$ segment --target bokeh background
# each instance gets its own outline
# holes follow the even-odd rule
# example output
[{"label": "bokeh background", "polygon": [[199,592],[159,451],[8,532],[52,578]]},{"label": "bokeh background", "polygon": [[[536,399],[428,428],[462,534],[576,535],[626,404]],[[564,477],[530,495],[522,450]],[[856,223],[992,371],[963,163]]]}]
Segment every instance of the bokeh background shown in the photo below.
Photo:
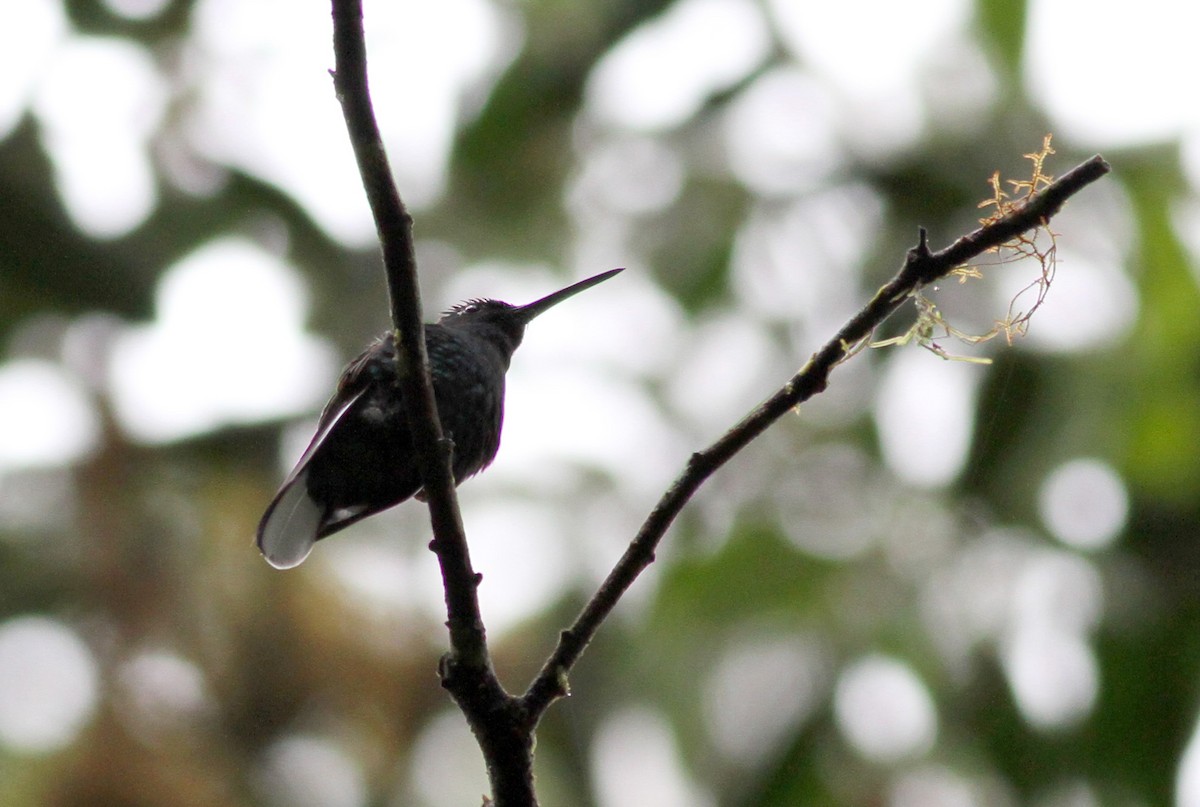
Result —
[{"label": "bokeh background", "polygon": [[[754,444],[703,488],[573,675],[574,696],[551,709],[536,750],[545,805],[889,805],[893,807],[1200,805],[1200,117],[1196,10],[1171,0],[1106,5],[1074,0],[845,0],[367,1],[372,89],[400,188],[415,214],[428,315],[473,295],[523,302],[613,265],[629,271],[535,322],[513,362],[504,443],[495,466],[460,491],[498,670],[510,687],[522,688],[683,462],[791,375],[897,267],[923,224],[937,247],[976,225],[993,171],[1022,180],[1046,132],[1056,135],[1050,174],[1102,150],[1116,173],[1075,199],[1059,218],[1056,281],[1024,340],[940,346],[993,364],[944,361],[916,344],[866,351],[836,370],[831,388]],[[0,783],[6,806],[477,805],[487,785],[479,752],[434,675],[447,640],[424,508],[410,503],[322,544],[299,570],[273,572],[251,545],[260,513],[305,443],[340,366],[388,323],[377,248],[332,91],[329,5],[319,0],[27,0],[6,5],[0,36]],[[960,330],[986,332],[1040,267],[997,262],[968,284],[946,283],[930,296]],[[879,338],[901,335],[914,320],[909,308]]]}]

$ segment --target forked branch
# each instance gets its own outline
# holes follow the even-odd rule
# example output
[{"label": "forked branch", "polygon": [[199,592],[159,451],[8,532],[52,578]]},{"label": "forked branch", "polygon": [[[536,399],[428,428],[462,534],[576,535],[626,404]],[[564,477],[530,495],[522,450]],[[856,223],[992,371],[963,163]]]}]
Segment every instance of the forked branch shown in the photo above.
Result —
[{"label": "forked branch", "polygon": [[503,690],[492,671],[476,594],[479,579],[471,567],[450,469],[451,446],[442,434],[434,400],[425,346],[411,220],[394,185],[369,97],[361,0],[333,0],[335,59],[334,82],[381,241],[394,325],[398,337],[403,395],[415,405],[407,407],[431,514],[434,542],[445,587],[451,650],[442,662],[442,681],[464,712],[484,752],[496,806],[509,807],[536,805],[532,776],[533,732],[549,704],[567,693],[567,675],[626,590],[653,561],[656,547],[681,510],[710,476],[787,412],[826,388],[831,371],[867,341],[879,325],[916,292],[983,254],[1049,222],[1066,200],[1111,170],[1098,155],[994,215],[984,225],[938,252],[931,252],[924,228],[900,270],[795,376],[709,447],[692,455],[682,472],[662,496],[611,573],[569,629],[562,633],[556,648],[524,695],[516,698]]},{"label": "forked branch", "polygon": [[535,805],[532,776],[532,726],[528,724],[518,701],[503,690],[492,668],[477,596],[479,577],[473,570],[457,501],[451,466],[452,444],[443,434],[435,403],[425,339],[411,219],[393,180],[369,94],[361,0],[332,0],[335,60],[334,84],[380,240],[398,349],[399,378],[429,509],[434,538],[430,546],[437,555],[445,592],[451,650],[441,661],[441,679],[467,717],[485,755],[497,805]]}]

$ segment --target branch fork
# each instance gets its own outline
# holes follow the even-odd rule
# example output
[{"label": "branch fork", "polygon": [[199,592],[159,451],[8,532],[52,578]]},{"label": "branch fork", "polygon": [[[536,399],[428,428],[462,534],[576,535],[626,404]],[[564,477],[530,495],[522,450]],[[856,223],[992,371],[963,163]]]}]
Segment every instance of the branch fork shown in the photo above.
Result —
[{"label": "branch fork", "polygon": [[625,592],[654,559],[656,547],[685,505],[711,475],[782,416],[827,387],[830,371],[867,342],[877,327],[915,293],[986,252],[1048,222],[1069,198],[1112,170],[1099,155],[1091,158],[939,251],[931,251],[927,231],[922,227],[899,272],[779,389],[711,445],[691,455],[684,468],[656,504],[605,581],[569,628],[562,631],[555,649],[522,696],[507,693],[493,670],[477,596],[481,577],[472,567],[451,473],[452,443],[442,432],[434,399],[425,344],[411,217],[396,190],[369,96],[361,0],[333,0],[335,68],[331,73],[381,242],[405,399],[416,403],[408,410],[435,537],[429,546],[437,555],[445,588],[450,646],[439,667],[440,680],[463,711],[483,751],[496,805],[511,807],[537,805],[532,772],[534,730],[550,704],[569,693],[568,674]]}]

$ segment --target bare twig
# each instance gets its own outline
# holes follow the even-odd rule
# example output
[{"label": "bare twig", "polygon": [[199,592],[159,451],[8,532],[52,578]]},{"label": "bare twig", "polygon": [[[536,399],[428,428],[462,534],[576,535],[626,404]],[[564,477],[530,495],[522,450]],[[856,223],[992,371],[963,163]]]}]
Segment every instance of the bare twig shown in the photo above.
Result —
[{"label": "bare twig", "polygon": [[567,694],[567,675],[612,609],[641,572],[653,562],[657,545],[682,508],[713,473],[787,412],[826,388],[831,370],[864,343],[879,325],[920,288],[938,280],[987,251],[1051,220],[1067,199],[1112,170],[1106,161],[1096,155],[1027,199],[1022,205],[935,253],[929,250],[926,230],[920,228],[918,245],[908,252],[902,269],[787,383],[708,448],[692,455],[686,466],[652,510],[622,557],[571,627],[561,633],[558,645],[523,697],[525,709],[535,721],[555,699]]},{"label": "bare twig", "polygon": [[492,669],[477,597],[480,576],[473,570],[457,501],[451,466],[452,444],[442,433],[430,377],[412,232],[412,220],[395,187],[369,95],[361,0],[332,0],[335,58],[334,83],[381,243],[398,348],[399,377],[431,519],[434,538],[430,545],[438,557],[445,591],[451,652],[443,658],[440,670],[442,682],[462,708],[484,752],[496,804],[505,807],[536,805],[532,777],[532,723],[527,719],[521,702],[504,691]]}]

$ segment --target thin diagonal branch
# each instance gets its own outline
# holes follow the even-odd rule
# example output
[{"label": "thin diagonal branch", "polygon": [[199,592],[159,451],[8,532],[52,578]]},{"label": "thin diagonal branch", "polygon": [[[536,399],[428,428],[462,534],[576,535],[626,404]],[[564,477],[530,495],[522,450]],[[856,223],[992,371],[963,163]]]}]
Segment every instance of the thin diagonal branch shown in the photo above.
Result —
[{"label": "thin diagonal branch", "polygon": [[1056,180],[1008,214],[960,238],[938,253],[929,252],[926,230],[920,229],[918,245],[908,252],[903,267],[793,378],[708,448],[692,455],[686,466],[647,517],[639,531],[606,580],[569,629],[562,632],[557,647],[522,698],[528,713],[535,721],[555,699],[567,693],[566,677],[599,627],[640,573],[653,562],[656,546],[685,505],[711,475],[786,413],[826,388],[831,371],[917,290],[943,277],[957,267],[1035,227],[1046,224],[1067,199],[1112,170],[1106,161],[1097,155]]}]

